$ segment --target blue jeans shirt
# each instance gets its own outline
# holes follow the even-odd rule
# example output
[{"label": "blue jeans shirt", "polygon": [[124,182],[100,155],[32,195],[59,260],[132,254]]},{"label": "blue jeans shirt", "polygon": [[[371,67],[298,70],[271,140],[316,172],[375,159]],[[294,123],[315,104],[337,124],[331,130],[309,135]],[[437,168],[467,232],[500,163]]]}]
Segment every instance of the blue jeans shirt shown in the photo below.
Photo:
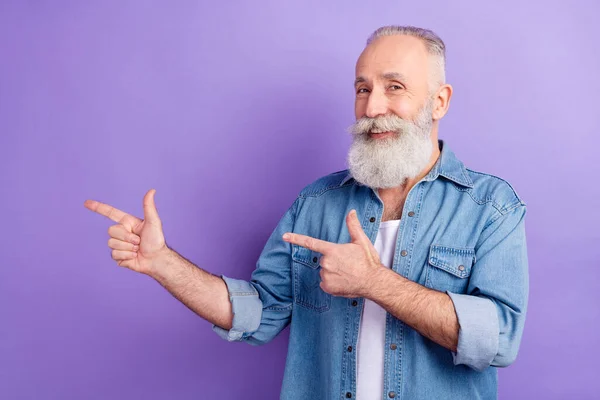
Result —
[{"label": "blue jeans shirt", "polygon": [[[524,225],[525,205],[507,182],[499,178],[467,169],[441,140],[441,154],[431,171],[411,189],[406,198],[396,243],[393,270],[406,278],[432,289],[447,293],[452,299],[460,326],[457,353],[453,352],[431,341],[388,313],[386,320],[383,399],[497,399],[497,367],[507,366],[515,360],[523,331],[528,295],[528,267]],[[331,296],[320,288],[319,253],[282,241],[283,232],[294,232],[337,243],[348,243],[350,239],[345,216],[355,208],[366,235],[375,242],[384,207],[376,191],[357,182],[344,170],[321,178],[304,188],[284,215],[268,240],[258,260],[250,282],[223,277],[228,289],[234,315],[232,330],[212,327],[224,339],[258,345],[269,342],[290,323],[289,346],[281,394],[282,399],[299,400],[355,398],[357,357],[356,348],[364,300]]]}]

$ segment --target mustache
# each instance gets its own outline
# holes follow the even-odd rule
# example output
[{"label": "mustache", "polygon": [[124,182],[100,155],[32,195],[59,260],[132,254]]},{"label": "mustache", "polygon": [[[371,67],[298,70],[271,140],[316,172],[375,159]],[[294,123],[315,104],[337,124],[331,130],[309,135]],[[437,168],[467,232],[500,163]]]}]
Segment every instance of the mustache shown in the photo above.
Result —
[{"label": "mustache", "polygon": [[367,134],[372,131],[387,132],[401,132],[413,124],[393,114],[389,114],[372,118],[370,117],[362,117],[349,127],[348,130],[351,134],[359,136]]}]

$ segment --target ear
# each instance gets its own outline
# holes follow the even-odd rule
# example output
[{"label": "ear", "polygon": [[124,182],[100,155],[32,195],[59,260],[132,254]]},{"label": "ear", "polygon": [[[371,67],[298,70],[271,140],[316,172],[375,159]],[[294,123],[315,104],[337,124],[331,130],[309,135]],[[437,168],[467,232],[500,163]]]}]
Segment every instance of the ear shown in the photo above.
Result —
[{"label": "ear", "polygon": [[439,120],[444,117],[448,110],[450,105],[450,101],[453,91],[452,86],[448,84],[444,84],[439,88],[434,96],[434,106],[432,114],[433,121]]}]

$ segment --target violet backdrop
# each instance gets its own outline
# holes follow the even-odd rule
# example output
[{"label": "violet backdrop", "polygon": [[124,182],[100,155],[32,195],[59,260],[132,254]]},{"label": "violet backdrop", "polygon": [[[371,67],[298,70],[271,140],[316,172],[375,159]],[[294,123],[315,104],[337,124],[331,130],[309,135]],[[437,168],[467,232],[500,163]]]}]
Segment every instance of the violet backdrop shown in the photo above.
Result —
[{"label": "violet backdrop", "polygon": [[500,399],[599,399],[600,222],[598,171],[600,67],[599,3],[594,1],[395,1],[210,1],[12,1],[0,3],[0,208],[3,212],[0,240],[0,399],[271,399],[278,398],[287,347],[287,330],[264,348],[224,342],[201,320],[150,278],[116,266],[109,254],[107,229],[112,222],[83,208],[84,199],[97,199],[142,217],[142,196],[151,188],[157,188],[156,200],[169,245],[210,272],[248,279],[268,235],[301,188],[321,176],[344,168],[350,137],[344,129],[352,123],[354,64],[369,33],[383,24],[410,24],[433,29],[447,42],[448,81],[455,86],[450,111],[441,124],[440,135],[470,168],[496,174],[510,181],[528,205],[527,225],[531,280],[530,307],[518,360],[500,373]]}]

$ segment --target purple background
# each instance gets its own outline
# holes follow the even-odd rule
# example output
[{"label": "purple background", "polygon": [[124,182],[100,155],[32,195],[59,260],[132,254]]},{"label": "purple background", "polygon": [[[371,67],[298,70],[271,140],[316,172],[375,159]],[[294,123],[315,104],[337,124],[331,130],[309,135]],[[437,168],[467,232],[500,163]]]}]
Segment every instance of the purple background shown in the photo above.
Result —
[{"label": "purple background", "polygon": [[519,1],[497,3],[471,1],[355,2],[344,1],[252,2],[151,2],[5,1],[0,5],[0,205],[2,212],[0,286],[0,397],[4,399],[207,399],[226,398],[269,399],[278,397],[287,347],[287,330],[265,348],[224,342],[199,318],[148,277],[117,267],[110,257],[107,229],[112,222],[83,208],[85,198],[97,199],[141,217],[143,194],[156,187],[156,200],[169,245],[210,272],[247,279],[270,232],[302,187],[322,175],[344,168],[350,137],[344,130],[353,120],[354,64],[369,33],[384,24],[412,24],[436,30],[448,45],[448,79],[455,87],[451,109],[441,125],[441,136],[469,167],[498,175],[510,181],[530,207],[527,219],[531,283],[530,307],[520,353],[515,365],[500,371],[500,399],[598,399],[600,245],[598,191],[600,30],[596,22],[600,6],[592,0],[575,2]]}]

